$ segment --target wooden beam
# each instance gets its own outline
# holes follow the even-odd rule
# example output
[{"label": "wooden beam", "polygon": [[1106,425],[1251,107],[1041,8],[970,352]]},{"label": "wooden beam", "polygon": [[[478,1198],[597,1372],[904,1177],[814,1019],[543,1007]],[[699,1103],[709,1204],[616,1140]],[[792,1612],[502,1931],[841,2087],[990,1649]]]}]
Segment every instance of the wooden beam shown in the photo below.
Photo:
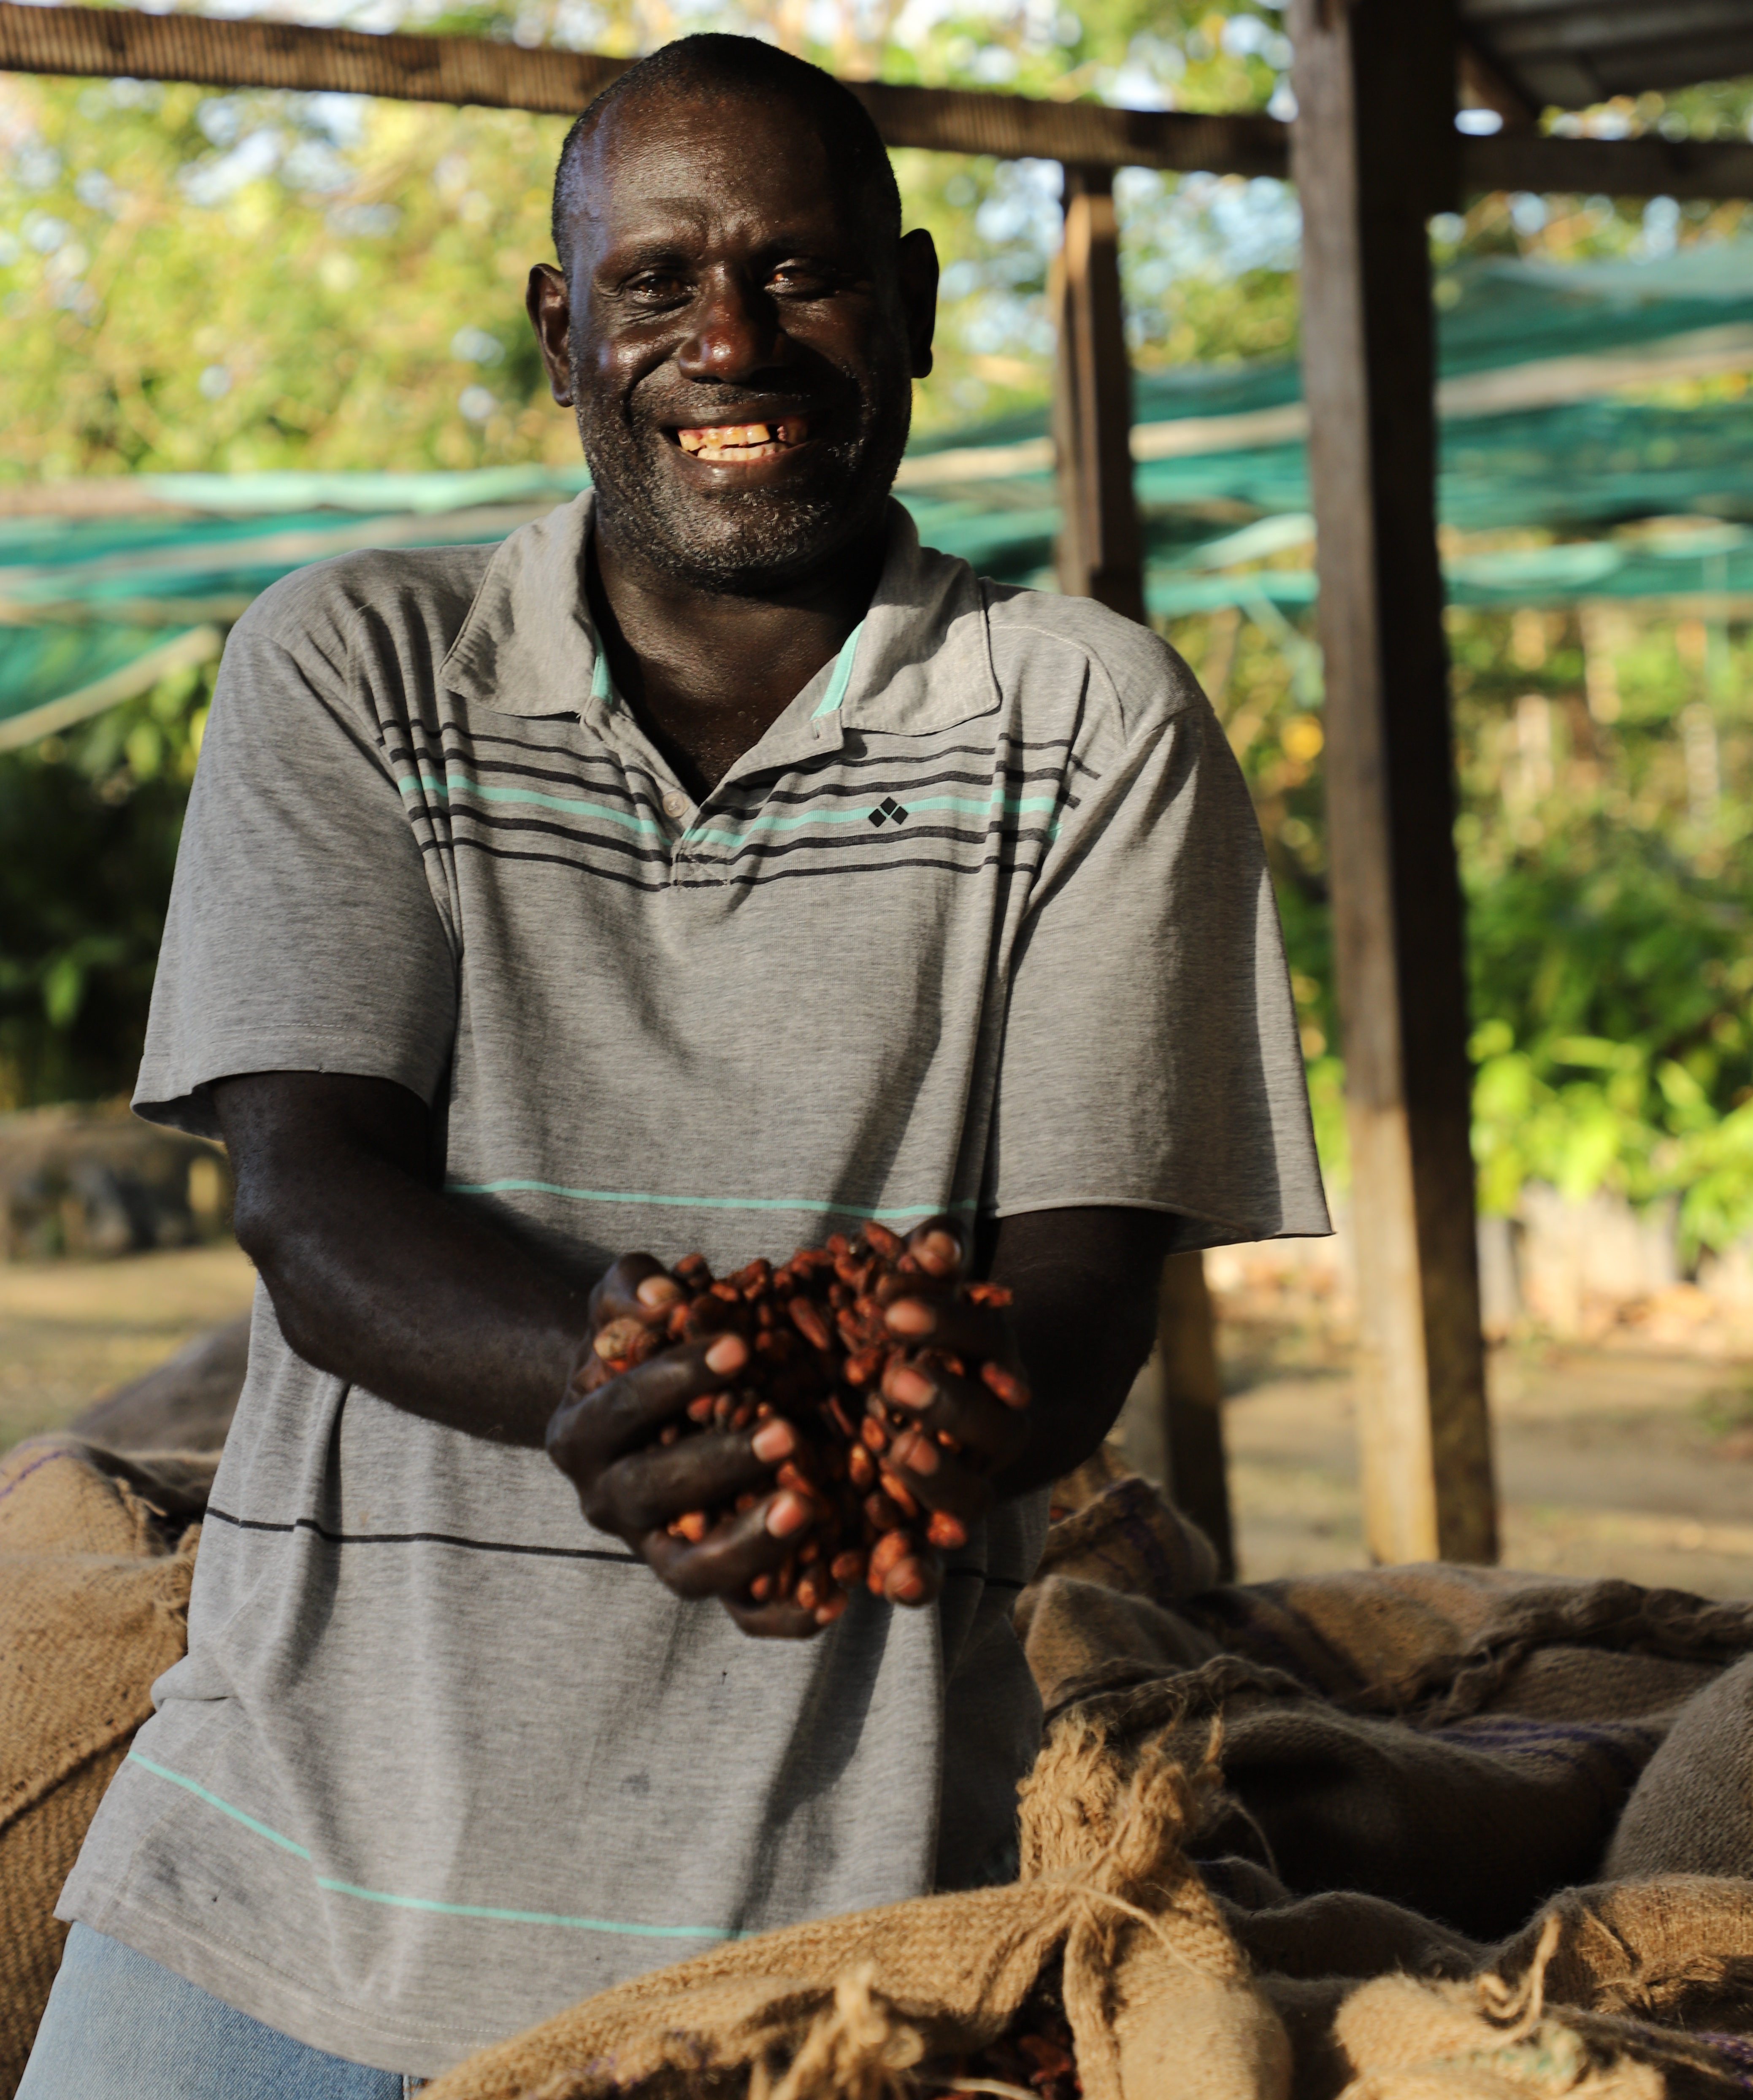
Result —
[{"label": "wooden beam", "polygon": [[1292,157],[1303,212],[1303,349],[1324,660],[1327,841],[1351,1149],[1361,1324],[1359,1418],[1367,1544],[1380,1560],[1495,1558],[1495,1508],[1478,1306],[1465,995],[1440,571],[1435,530],[1434,346],[1427,219],[1452,196],[1453,16],[1443,0],[1292,0],[1297,112]]},{"label": "wooden beam", "polygon": [[1064,240],[1055,276],[1059,310],[1058,348],[1053,421],[1062,523],[1058,564],[1061,588],[1069,595],[1088,596],[1135,620],[1144,621],[1141,536],[1133,480],[1130,371],[1124,338],[1111,170],[1073,164],[1064,170]]},{"label": "wooden beam", "polygon": [[1540,110],[1526,99],[1517,85],[1501,72],[1473,40],[1464,38],[1457,47],[1458,82],[1473,95],[1478,104],[1497,113],[1507,131],[1527,132],[1536,128]]},{"label": "wooden beam", "polygon": [[[348,29],[113,8],[30,5],[0,0],[0,70],[59,75],[185,81],[221,88],[353,92],[395,99],[575,114],[630,60],[475,38],[371,34]],[[1284,177],[1289,166],[1289,126],[1262,114],[1212,115],[1119,109],[1098,104],[852,81],[888,145],[1114,168],[1125,165]],[[1753,196],[1753,146],[1739,142],[1573,139],[1509,134],[1459,142],[1464,188],[1627,196]]]},{"label": "wooden beam", "polygon": [[1653,135],[1620,140],[1572,139],[1508,130],[1495,135],[1464,139],[1461,151],[1463,185],[1470,192],[1503,190],[1628,197],[1666,195],[1678,198],[1715,200],[1753,197],[1753,141],[1674,139]]},{"label": "wooden beam", "polygon": [[348,29],[84,7],[38,7],[0,0],[0,68],[25,72],[191,82],[214,86],[360,93],[402,99],[487,105],[559,113],[577,112],[630,62],[590,54],[525,47],[486,38],[366,33]]},{"label": "wooden beam", "polygon": [[1221,1381],[1216,1347],[1216,1317],[1200,1252],[1172,1255],[1165,1264],[1159,1293],[1157,1337],[1165,1468],[1170,1498],[1209,1538],[1217,1555],[1221,1580],[1233,1582],[1237,1568],[1223,1431]]},{"label": "wooden beam", "polygon": [[[189,81],[219,87],[355,92],[393,98],[575,114],[632,61],[472,38],[368,34],[352,30],[108,8],[22,5],[0,0],[0,69],[58,74]],[[1018,95],[850,81],[890,146],[1095,164],[1283,175],[1287,164],[1287,127],[1264,115],[1217,116],[1117,109],[1093,102],[1040,100]]]}]

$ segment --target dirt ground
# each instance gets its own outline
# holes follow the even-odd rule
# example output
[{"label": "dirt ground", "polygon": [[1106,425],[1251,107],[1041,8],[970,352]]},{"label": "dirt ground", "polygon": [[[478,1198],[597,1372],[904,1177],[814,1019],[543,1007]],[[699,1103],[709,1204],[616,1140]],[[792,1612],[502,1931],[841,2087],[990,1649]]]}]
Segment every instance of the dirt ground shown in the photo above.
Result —
[{"label": "dirt ground", "polygon": [[[1721,1597],[1753,1595],[1753,1360],[1614,1344],[1574,1348],[1531,1339],[1493,1348],[1487,1362],[1506,1565],[1583,1577],[1605,1576]],[[1251,1321],[1232,1315],[1219,1329],[1225,1384],[1225,1428],[1242,1577],[1248,1580],[1363,1564],[1349,1349],[1314,1324]],[[1122,1426],[1131,1449],[1142,1456],[1146,1440],[1134,1420]]]},{"label": "dirt ground", "polygon": [[[1606,1575],[1722,1597],[1753,1595],[1753,1360],[1622,1345],[1574,1348],[1528,1340],[1495,1349],[1490,1364],[1506,1563],[1584,1577]],[[1348,1349],[1315,1319],[1264,1320],[1233,1308],[1220,1329],[1226,1387],[1225,1428],[1243,1579],[1360,1565],[1362,1560]],[[248,1307],[254,1273],[236,1248],[225,1246],[91,1263],[0,1266],[0,1448],[64,1421],[100,1394],[153,1366],[198,1333]],[[1136,1411],[1126,1428],[1135,1450],[1145,1450]]]},{"label": "dirt ground", "polygon": [[161,1252],[104,1261],[0,1264],[0,1450],[42,1430],[58,1426],[99,1396],[153,1367],[204,1330],[248,1308],[254,1285],[254,1272],[235,1244]]}]

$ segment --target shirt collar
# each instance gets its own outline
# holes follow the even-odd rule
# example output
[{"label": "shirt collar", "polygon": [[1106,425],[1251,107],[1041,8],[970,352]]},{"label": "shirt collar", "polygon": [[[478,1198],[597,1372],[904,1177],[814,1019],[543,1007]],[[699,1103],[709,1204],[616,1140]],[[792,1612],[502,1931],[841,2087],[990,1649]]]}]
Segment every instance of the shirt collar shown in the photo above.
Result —
[{"label": "shirt collar", "polygon": [[[965,562],[921,547],[912,516],[891,500],[885,562],[868,611],[837,656],[814,676],[756,747],[766,765],[840,743],[849,730],[916,736],[996,710],[1000,699],[991,660],[984,598],[978,580]],[[496,550],[439,676],[445,688],[501,713],[525,717],[576,716],[604,727],[619,707],[589,618],[581,579],[594,499],[590,492],[510,534]]]}]

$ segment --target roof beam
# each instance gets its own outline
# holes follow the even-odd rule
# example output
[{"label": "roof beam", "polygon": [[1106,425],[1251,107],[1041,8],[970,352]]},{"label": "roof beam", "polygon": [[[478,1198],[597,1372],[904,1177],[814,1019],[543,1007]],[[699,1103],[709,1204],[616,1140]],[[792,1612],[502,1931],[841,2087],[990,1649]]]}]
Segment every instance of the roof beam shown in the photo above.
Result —
[{"label": "roof beam", "polygon": [[1502,190],[1632,197],[1665,195],[1683,199],[1753,198],[1753,142],[1671,139],[1654,135],[1618,140],[1565,138],[1508,131],[1464,140],[1461,156],[1463,187],[1469,192]]},{"label": "roof beam", "polygon": [[[0,69],[46,74],[184,81],[222,88],[351,92],[404,99],[575,115],[630,61],[474,38],[412,36],[109,8],[29,5],[0,0]],[[1039,157],[1090,167],[1137,166],[1282,177],[1288,172],[1288,126],[1260,113],[1221,116],[1130,110],[979,91],[848,82],[869,109],[888,145],[1012,158]],[[1640,139],[1623,140],[1572,139],[1508,132],[1458,141],[1462,184],[1468,192],[1506,188],[1546,192],[1715,198],[1753,197],[1753,143]]]},{"label": "roof beam", "polygon": [[[351,92],[392,98],[575,115],[632,61],[471,38],[411,36],[117,9],[26,5],[0,0],[0,68],[42,73],[188,81],[219,87]],[[888,145],[1020,158],[1039,157],[1107,168],[1126,165],[1283,175],[1287,165],[1287,126],[1262,115],[1213,116],[1124,110],[1097,104],[853,81],[846,83],[867,105]]]}]

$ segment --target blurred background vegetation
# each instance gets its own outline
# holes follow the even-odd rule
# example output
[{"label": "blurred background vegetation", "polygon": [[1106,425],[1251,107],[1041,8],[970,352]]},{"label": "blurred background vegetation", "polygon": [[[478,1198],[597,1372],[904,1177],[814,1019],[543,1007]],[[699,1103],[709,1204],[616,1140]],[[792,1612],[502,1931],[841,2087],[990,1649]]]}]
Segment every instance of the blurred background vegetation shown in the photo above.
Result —
[{"label": "blurred background vegetation", "polygon": [[[571,418],[548,399],[521,311],[525,271],[547,256],[548,184],[564,120],[364,100],[0,77],[0,412],[9,435],[0,483],[139,471],[457,468],[576,457]],[[1462,861],[1470,909],[1478,1154],[1486,1207],[1507,1211],[1531,1177],[1579,1198],[1602,1186],[1675,1207],[1687,1257],[1753,1231],[1753,645],[1744,626],[1588,607],[1576,613],[1452,613]],[[114,1094],[132,1080],[180,818],[211,688],[204,669],[0,762],[0,1108]],[[756,28],[842,72],[1170,108],[1290,112],[1287,44],[1278,11],[1248,0],[962,0],[550,1],[427,10],[384,3],[301,17],[468,33],[631,53],[695,27]],[[1262,607],[1175,621],[1168,631],[1205,682],[1252,783],[1278,886],[1324,1154],[1341,1188],[1345,1160],[1325,901],[1319,660],[1310,624]],[[1056,165],[898,154],[909,219],[931,227],[946,261],[940,364],[916,404],[921,433],[987,421],[1046,398],[1052,346],[1044,278],[1060,221]],[[1128,327],[1140,368],[1295,353],[1297,332],[1296,196],[1281,183],[1128,170],[1119,179]],[[1660,254],[1680,244],[1753,233],[1740,206],[1493,195],[1432,228],[1440,268],[1493,254],[1565,260]],[[1746,135],[1753,82],[1611,104],[1565,124],[1601,134]],[[1695,400],[1744,389],[1746,373],[1645,390],[1649,398]]]}]

